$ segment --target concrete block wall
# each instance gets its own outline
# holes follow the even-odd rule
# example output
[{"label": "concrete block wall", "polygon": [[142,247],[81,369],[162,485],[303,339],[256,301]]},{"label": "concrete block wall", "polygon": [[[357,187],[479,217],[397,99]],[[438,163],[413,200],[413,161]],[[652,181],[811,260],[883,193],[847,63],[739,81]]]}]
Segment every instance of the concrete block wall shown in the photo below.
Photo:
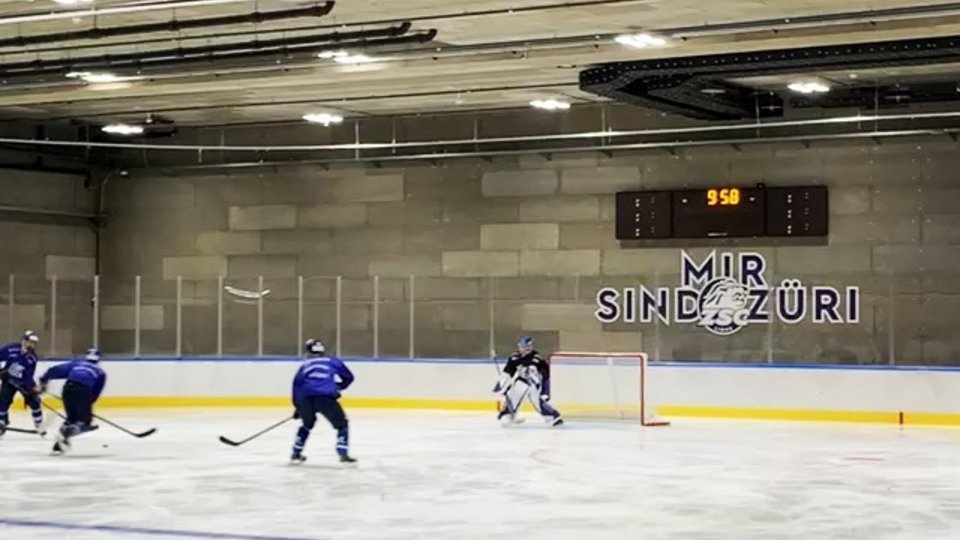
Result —
[{"label": "concrete block wall", "polygon": [[[906,143],[710,148],[676,153],[544,159],[529,157],[490,162],[456,161],[383,169],[299,167],[176,176],[156,174],[116,180],[107,195],[112,219],[105,236],[104,279],[128,281],[138,274],[156,282],[182,278],[207,288],[221,275],[237,287],[252,290],[261,274],[271,291],[265,311],[265,352],[295,352],[295,278],[308,275],[305,332],[334,342],[334,280],[318,276],[344,276],[343,349],[352,355],[373,353],[372,276],[380,276],[380,354],[407,354],[410,298],[415,300],[416,354],[423,356],[488,356],[492,347],[503,355],[520,333],[534,334],[545,348],[657,351],[662,359],[767,360],[770,347],[775,361],[828,361],[874,363],[960,363],[960,339],[949,324],[960,310],[960,188],[954,180],[960,157],[952,141]],[[864,289],[862,323],[850,326],[797,325],[749,328],[730,338],[717,338],[694,326],[601,325],[592,317],[597,287],[676,282],[680,245],[625,249],[613,236],[615,191],[763,183],[770,185],[827,184],[831,190],[831,235],[827,244],[804,246],[773,242],[748,249],[765,253],[773,277],[798,277],[812,284],[857,285]],[[225,317],[229,351],[253,353],[256,340],[256,307],[229,297]],[[184,351],[212,353],[215,317],[212,295],[191,304]],[[146,332],[159,349],[172,347],[170,302],[149,319],[159,327]],[[110,330],[120,348],[130,341],[128,329]],[[699,241],[696,251],[705,254],[712,245]],[[712,247],[738,249],[722,240]]]},{"label": "concrete block wall", "polygon": [[[91,316],[88,296],[85,309],[77,309],[76,289],[89,282],[95,273],[95,230],[72,220],[25,214],[26,210],[78,213],[93,213],[96,206],[96,190],[85,187],[83,177],[0,168],[0,207],[22,209],[21,213],[0,210],[0,239],[3,245],[0,260],[0,341],[15,340],[24,329],[32,329],[42,335],[41,352],[53,351],[50,333],[52,315],[49,279],[56,276],[60,283],[59,330],[57,334],[57,352],[64,352],[87,346],[86,333],[82,342],[73,340],[75,331],[88,329]],[[9,280],[11,274],[14,278],[13,298],[14,308],[10,314],[9,304],[11,295]]]}]

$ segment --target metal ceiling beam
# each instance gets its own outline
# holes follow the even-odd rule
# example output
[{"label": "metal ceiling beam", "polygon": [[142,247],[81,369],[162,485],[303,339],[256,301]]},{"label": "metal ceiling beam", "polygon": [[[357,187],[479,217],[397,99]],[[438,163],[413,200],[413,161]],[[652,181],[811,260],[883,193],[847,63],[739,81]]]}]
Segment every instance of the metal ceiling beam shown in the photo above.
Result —
[{"label": "metal ceiling beam", "polygon": [[100,8],[94,8],[79,10],[69,10],[0,17],[0,26],[9,25],[60,20],[70,20],[111,15],[137,13],[153,11],[215,6],[249,2],[249,0],[184,0],[186,1],[157,2],[145,4]]},{"label": "metal ceiling beam", "polygon": [[848,12],[830,13],[806,16],[731,22],[665,29],[661,31],[673,37],[686,38],[725,35],[762,31],[779,31],[806,28],[820,28],[826,26],[838,26],[854,24],[873,24],[881,22],[917,19],[960,15],[960,2],[942,4],[932,4]]},{"label": "metal ceiling beam", "polygon": [[0,47],[24,47],[32,45],[87,40],[96,40],[110,37],[143,34],[157,32],[178,32],[183,30],[240,24],[255,24],[299,18],[327,16],[334,6],[334,1],[329,1],[321,5],[268,12],[255,11],[245,14],[182,20],[174,18],[166,22],[112,27],[97,27],[77,31],[32,35],[20,35],[15,37],[0,39]]}]

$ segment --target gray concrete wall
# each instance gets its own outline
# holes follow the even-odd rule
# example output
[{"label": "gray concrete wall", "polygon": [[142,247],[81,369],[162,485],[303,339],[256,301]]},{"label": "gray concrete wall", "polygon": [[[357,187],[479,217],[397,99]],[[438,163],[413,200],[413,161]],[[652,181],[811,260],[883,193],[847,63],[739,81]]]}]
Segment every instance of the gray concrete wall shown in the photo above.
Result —
[{"label": "gray concrete wall", "polygon": [[[0,336],[5,340],[14,340],[25,328],[41,332],[43,353],[53,350],[50,337],[52,310],[49,279],[55,276],[59,279],[57,352],[64,353],[88,347],[91,336],[90,282],[95,272],[95,234],[93,229],[82,220],[61,218],[31,213],[27,210],[75,213],[93,213],[96,205],[95,190],[84,187],[83,178],[65,175],[0,169],[0,231]],[[9,278],[13,275],[13,314],[9,308],[11,294]]]},{"label": "gray concrete wall", "polygon": [[[398,168],[329,170],[308,166],[180,176],[149,175],[113,181],[107,194],[112,221],[106,233],[103,266],[115,314],[131,303],[132,276],[143,275],[151,328],[143,333],[144,352],[171,352],[174,346],[173,280],[184,277],[184,353],[210,353],[215,349],[216,277],[222,275],[236,288],[255,291],[259,275],[271,290],[264,309],[266,353],[293,353],[296,346],[296,276],[307,276],[305,332],[334,342],[334,280],[316,276],[344,276],[343,351],[352,354],[372,354],[374,318],[372,276],[380,276],[379,353],[407,355],[410,295],[415,299],[416,352],[428,356],[488,356],[492,305],[495,351],[503,355],[521,332],[536,335],[543,349],[649,350],[664,359],[765,360],[770,345],[776,361],[836,361],[870,363],[956,363],[960,356],[960,338],[951,325],[960,313],[960,189],[957,182],[960,158],[952,140],[907,143],[725,147],[666,153],[547,159],[532,157],[486,161],[455,161]],[[615,191],[715,185],[751,185],[761,180],[772,186],[824,183],[831,187],[831,235],[826,246],[765,245],[761,248],[777,277],[797,276],[812,284],[863,287],[862,323],[849,326],[799,325],[749,328],[732,337],[718,338],[694,327],[602,326],[593,319],[593,297],[598,287],[675,282],[678,270],[679,248],[625,249],[612,236]],[[225,306],[226,352],[250,353],[256,348],[256,305],[228,295]],[[129,349],[133,338],[118,314],[104,336],[113,348]]]}]

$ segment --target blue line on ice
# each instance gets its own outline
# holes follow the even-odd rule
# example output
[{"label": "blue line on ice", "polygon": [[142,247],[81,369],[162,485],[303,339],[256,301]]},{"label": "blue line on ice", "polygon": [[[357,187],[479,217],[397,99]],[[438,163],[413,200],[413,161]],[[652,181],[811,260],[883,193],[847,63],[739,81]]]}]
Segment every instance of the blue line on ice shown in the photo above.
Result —
[{"label": "blue line on ice", "polygon": [[121,526],[99,525],[89,525],[55,522],[16,520],[0,518],[0,526],[4,526],[24,528],[51,529],[111,533],[130,535],[154,536],[165,537],[222,540],[321,540],[317,538],[291,537],[221,533],[198,531],[184,531],[168,529],[157,529]]}]

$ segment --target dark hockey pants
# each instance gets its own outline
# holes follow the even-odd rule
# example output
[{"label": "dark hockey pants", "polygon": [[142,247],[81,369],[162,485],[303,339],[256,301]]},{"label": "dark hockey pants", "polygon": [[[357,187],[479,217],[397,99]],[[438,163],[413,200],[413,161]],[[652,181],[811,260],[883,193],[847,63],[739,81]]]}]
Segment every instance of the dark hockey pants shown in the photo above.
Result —
[{"label": "dark hockey pants", "polygon": [[62,397],[67,418],[60,430],[62,435],[67,439],[91,430],[93,415],[93,390],[81,384],[73,382],[67,382],[64,387]]},{"label": "dark hockey pants", "polygon": [[339,456],[348,456],[349,442],[349,425],[344,411],[337,398],[332,396],[311,396],[302,399],[296,403],[296,409],[303,425],[299,428],[293,449],[294,455],[302,453],[310,434],[316,423],[318,413],[323,416],[337,432],[337,439],[336,450]]},{"label": "dark hockey pants", "polygon": [[8,381],[0,383],[0,423],[5,425],[9,424],[9,410],[15,396],[18,392],[23,396],[25,401],[31,410],[32,417],[35,425],[39,426],[42,422],[43,417],[40,399],[36,394],[27,389],[21,388]]}]

